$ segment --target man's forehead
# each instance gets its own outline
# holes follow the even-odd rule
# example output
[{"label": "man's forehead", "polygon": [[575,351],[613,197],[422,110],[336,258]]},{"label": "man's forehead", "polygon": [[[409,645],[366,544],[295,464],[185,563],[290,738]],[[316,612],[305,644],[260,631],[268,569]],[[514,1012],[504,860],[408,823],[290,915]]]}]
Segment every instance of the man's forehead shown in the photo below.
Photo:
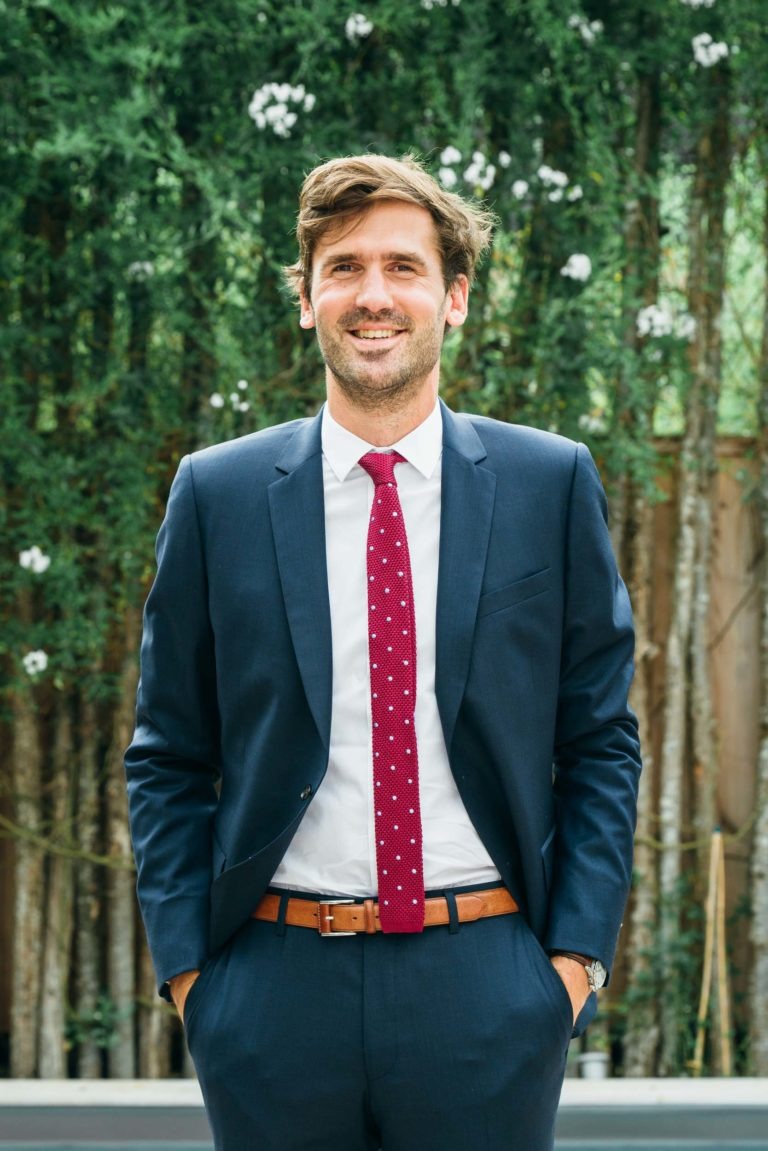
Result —
[{"label": "man's forehead", "polygon": [[352,253],[369,245],[385,243],[391,248],[389,255],[402,255],[408,253],[423,259],[431,255],[440,255],[437,232],[433,218],[425,207],[407,202],[385,200],[376,203],[331,225],[318,239],[315,250],[317,256],[340,249]]}]

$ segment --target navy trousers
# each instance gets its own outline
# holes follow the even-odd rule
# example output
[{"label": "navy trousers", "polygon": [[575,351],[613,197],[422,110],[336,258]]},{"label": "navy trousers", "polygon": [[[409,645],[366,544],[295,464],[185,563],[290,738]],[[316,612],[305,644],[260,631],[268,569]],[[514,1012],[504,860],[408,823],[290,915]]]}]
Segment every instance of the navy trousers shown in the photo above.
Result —
[{"label": "navy trousers", "polygon": [[217,1151],[477,1151],[552,1151],[555,1118],[573,1020],[566,989],[520,913],[460,925],[428,928],[420,935],[360,935],[324,939],[310,929],[249,921],[223,950],[210,959],[190,992],[184,1013],[187,1039],[201,1085]]}]

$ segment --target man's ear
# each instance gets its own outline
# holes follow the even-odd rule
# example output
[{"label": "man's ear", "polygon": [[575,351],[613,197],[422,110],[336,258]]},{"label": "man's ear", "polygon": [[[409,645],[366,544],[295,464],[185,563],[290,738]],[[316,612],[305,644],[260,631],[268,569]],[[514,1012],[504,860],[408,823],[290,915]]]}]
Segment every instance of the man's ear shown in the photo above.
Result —
[{"label": "man's ear", "polygon": [[300,307],[300,326],[305,329],[312,329],[315,325],[315,321],[312,306],[303,286],[299,289]]},{"label": "man's ear", "polygon": [[466,275],[459,275],[448,290],[448,305],[445,318],[446,324],[451,327],[458,327],[464,324],[468,311],[469,283]]}]

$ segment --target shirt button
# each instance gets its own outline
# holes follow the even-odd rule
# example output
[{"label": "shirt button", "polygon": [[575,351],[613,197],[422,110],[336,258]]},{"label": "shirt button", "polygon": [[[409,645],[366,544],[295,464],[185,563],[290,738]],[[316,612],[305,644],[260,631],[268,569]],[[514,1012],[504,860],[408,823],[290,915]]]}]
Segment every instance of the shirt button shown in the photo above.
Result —
[{"label": "shirt button", "polygon": [[312,793],[312,787],[308,785],[302,791],[300,795],[300,800],[305,800],[309,798]]}]

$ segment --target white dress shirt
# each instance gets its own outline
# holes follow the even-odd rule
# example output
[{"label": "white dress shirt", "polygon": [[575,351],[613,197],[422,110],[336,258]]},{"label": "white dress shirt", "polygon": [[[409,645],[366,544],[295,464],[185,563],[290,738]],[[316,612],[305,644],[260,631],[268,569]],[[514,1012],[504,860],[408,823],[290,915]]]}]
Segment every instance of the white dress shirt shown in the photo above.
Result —
[{"label": "white dress shirt", "polygon": [[[367,451],[378,450],[338,424],[324,408],[322,430],[326,551],[333,652],[332,717],[328,771],[273,878],[274,886],[331,895],[372,896],[377,892],[373,790],[372,738],[367,623],[367,529],[375,486],[358,461]],[[450,769],[435,694],[436,613],[441,499],[442,419],[438,403],[429,418],[388,450],[396,450],[408,461],[397,466],[396,477],[408,537],[416,614],[417,664],[416,724],[423,837],[425,888],[431,890],[496,881],[499,876],[462,803]]]}]

